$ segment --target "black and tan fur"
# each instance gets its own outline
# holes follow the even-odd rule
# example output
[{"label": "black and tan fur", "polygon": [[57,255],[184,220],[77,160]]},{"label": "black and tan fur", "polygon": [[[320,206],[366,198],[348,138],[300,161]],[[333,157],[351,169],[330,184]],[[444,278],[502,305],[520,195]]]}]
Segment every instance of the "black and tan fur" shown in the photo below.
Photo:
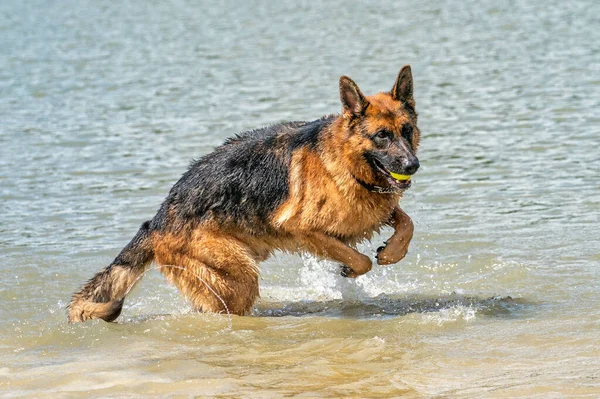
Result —
[{"label": "black and tan fur", "polygon": [[389,172],[412,175],[419,167],[415,154],[419,141],[411,69],[406,65],[401,70],[391,91],[365,97],[351,78],[340,77],[341,114],[329,116],[310,122],[285,123],[238,134],[211,153],[194,162],[173,188],[153,219],[144,223],[136,235],[111,264],[88,281],[73,297],[68,309],[69,322],[78,322],[96,318],[112,321],[119,316],[125,296],[151,262],[155,262],[166,276],[200,312],[229,312],[242,315],[249,311],[259,295],[259,264],[277,250],[311,253],[343,264],[342,275],[356,278],[372,269],[371,259],[355,249],[357,243],[369,239],[385,225],[391,225],[396,231],[378,251],[377,262],[381,265],[396,263],[405,256],[413,233],[413,221],[397,206],[402,193],[411,184],[391,179]]}]

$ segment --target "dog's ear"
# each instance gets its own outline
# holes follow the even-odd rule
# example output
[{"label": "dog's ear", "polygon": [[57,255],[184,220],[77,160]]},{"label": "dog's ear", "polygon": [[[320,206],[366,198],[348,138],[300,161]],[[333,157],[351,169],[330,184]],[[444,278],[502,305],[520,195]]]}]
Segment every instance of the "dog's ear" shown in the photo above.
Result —
[{"label": "dog's ear", "polygon": [[406,103],[413,108],[415,107],[415,102],[413,96],[413,81],[411,69],[410,65],[406,65],[401,68],[393,88],[391,92],[393,98],[398,101]]},{"label": "dog's ear", "polygon": [[346,76],[342,76],[339,81],[340,93],[340,97],[343,107],[343,114],[346,116],[357,116],[362,114],[369,104],[357,85],[353,80]]}]

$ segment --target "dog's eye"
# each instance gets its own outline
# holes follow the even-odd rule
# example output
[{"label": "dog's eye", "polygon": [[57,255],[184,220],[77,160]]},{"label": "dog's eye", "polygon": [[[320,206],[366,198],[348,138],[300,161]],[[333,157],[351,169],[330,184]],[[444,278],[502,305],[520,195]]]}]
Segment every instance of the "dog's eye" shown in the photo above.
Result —
[{"label": "dog's eye", "polygon": [[382,130],[378,132],[372,137],[377,141],[381,141],[379,142],[387,141],[391,141],[393,138],[393,134],[390,132],[386,130]]},{"label": "dog's eye", "polygon": [[406,124],[402,126],[401,136],[405,139],[410,143],[412,139],[413,129],[412,125]]}]

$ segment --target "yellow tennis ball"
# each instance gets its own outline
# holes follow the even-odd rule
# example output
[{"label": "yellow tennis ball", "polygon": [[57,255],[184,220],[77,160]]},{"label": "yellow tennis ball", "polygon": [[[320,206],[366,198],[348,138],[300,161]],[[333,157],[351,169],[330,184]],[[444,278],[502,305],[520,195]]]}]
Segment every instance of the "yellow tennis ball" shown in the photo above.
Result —
[{"label": "yellow tennis ball", "polygon": [[407,175],[399,174],[392,172],[390,172],[390,175],[395,179],[401,181],[407,181],[411,179],[411,175]]}]

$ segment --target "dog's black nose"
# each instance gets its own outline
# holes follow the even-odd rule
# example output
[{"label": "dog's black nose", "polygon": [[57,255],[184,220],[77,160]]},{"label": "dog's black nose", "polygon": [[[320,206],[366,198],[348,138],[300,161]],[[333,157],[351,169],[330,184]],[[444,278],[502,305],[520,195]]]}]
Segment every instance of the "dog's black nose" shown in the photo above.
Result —
[{"label": "dog's black nose", "polygon": [[412,159],[414,160],[409,160],[405,162],[404,166],[404,170],[406,174],[410,175],[414,174],[418,170],[420,166],[419,162],[417,158]]}]

